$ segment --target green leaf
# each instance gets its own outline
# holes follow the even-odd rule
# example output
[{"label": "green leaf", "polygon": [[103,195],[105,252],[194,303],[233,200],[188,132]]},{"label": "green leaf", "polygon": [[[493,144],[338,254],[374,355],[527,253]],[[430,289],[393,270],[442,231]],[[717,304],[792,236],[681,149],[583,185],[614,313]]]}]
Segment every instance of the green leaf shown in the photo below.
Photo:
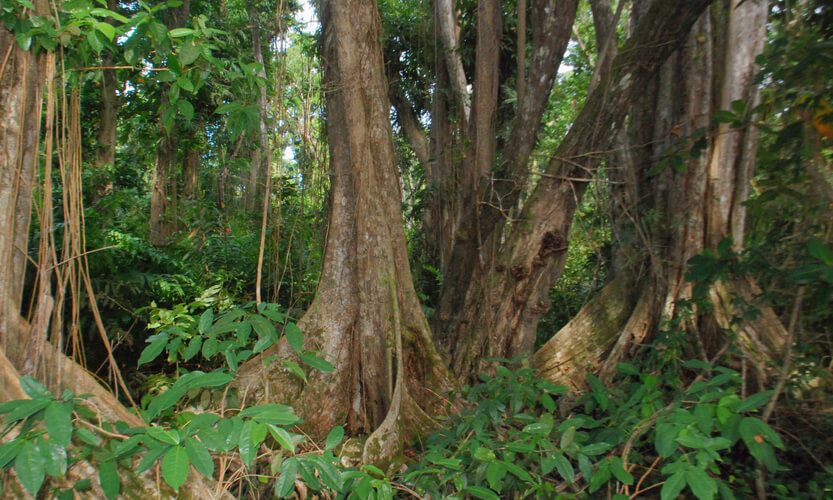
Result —
[{"label": "green leaf", "polygon": [[523,428],[522,432],[527,433],[541,435],[547,435],[552,429],[552,424],[544,422],[535,422],[527,425]]},{"label": "green leaf", "polygon": [[324,485],[336,491],[342,490],[344,486],[344,482],[340,471],[330,462],[324,457],[320,455],[310,457],[315,463],[319,476]]},{"label": "green leaf", "polygon": [[661,490],[661,500],[676,500],[686,485],[686,473],[681,471],[673,474],[666,479]]},{"label": "green leaf", "polygon": [[103,8],[94,8],[90,10],[90,14],[99,17],[111,18],[123,24],[127,24],[129,21],[127,18],[117,13],[107,9]]},{"label": "green leaf", "polygon": [[184,375],[166,391],[152,400],[148,407],[148,418],[153,419],[163,411],[169,408],[178,402],[189,390],[197,388],[222,386],[230,382],[234,377],[227,373],[219,372],[205,373],[201,371],[197,370]]},{"label": "green leaf", "polygon": [[516,465],[505,460],[501,461],[501,462],[508,471],[519,479],[526,482],[531,482],[532,478],[527,471]]},{"label": "green leaf", "polygon": [[272,322],[265,317],[258,314],[252,314],[248,319],[254,329],[260,338],[269,338],[274,340],[278,339],[276,330]]},{"label": "green leaf", "polygon": [[28,492],[36,497],[45,477],[45,460],[39,449],[37,449],[33,441],[27,440],[23,445],[15,460],[15,471],[21,483]]},{"label": "green leaf", "polygon": [[317,356],[313,353],[308,351],[301,354],[300,355],[301,360],[308,365],[323,372],[329,373],[334,371],[334,366],[324,359]]},{"label": "green leaf", "polygon": [[332,449],[340,444],[344,436],[345,432],[343,426],[336,426],[329,432],[325,442],[325,449]]},{"label": "green leaf", "polygon": [[203,337],[197,336],[191,339],[188,344],[183,353],[183,360],[187,361],[193,358],[200,352],[202,345]]},{"label": "green leaf", "polygon": [[140,474],[151,468],[158,458],[164,454],[167,450],[171,448],[168,444],[163,446],[155,447],[149,449],[142,458],[136,469],[136,473]]},{"label": "green leaf", "polygon": [[90,31],[87,35],[87,40],[90,47],[98,54],[103,50],[104,46],[103,42],[99,38],[96,31]]},{"label": "green leaf", "polygon": [[187,453],[183,447],[179,446],[173,446],[166,452],[162,462],[162,472],[165,480],[174,490],[178,492],[180,487],[184,482],[187,476],[189,467],[189,459]]},{"label": "green leaf", "polygon": [[812,237],[807,243],[808,252],[814,257],[824,262],[828,266],[833,266],[833,252],[820,240]]},{"label": "green leaf", "polygon": [[282,363],[283,367],[291,373],[299,378],[305,382],[309,382],[303,370],[298,364],[290,360],[283,360]]},{"label": "green leaf", "polygon": [[273,424],[266,424],[269,430],[273,437],[283,448],[289,452],[294,455],[295,453],[295,446],[294,441],[291,435],[284,429]]},{"label": "green leaf", "polygon": [[275,494],[280,498],[287,498],[294,490],[294,483],[297,476],[298,468],[298,459],[291,457],[281,464],[280,471],[280,475],[275,483]]},{"label": "green leaf", "polygon": [[20,377],[19,382],[23,390],[28,396],[34,400],[43,398],[50,399],[54,399],[52,395],[41,382],[30,376],[26,375]]},{"label": "green leaf", "polygon": [[6,465],[10,463],[16,458],[26,441],[22,439],[16,439],[0,445],[0,469],[5,468]]},{"label": "green leaf", "polygon": [[293,349],[298,353],[302,353],[303,349],[303,336],[302,332],[296,323],[288,322],[285,327],[284,333],[288,342]]},{"label": "green leaf", "polygon": [[679,425],[667,423],[662,423],[656,426],[655,439],[655,447],[658,453],[665,458],[670,457],[675,451],[677,447],[676,439],[679,433]]},{"label": "green leaf", "polygon": [[102,33],[108,40],[112,42],[115,36],[115,28],[110,24],[103,22],[95,22],[94,25],[95,29]]},{"label": "green leaf", "polygon": [[699,500],[712,500],[718,488],[715,480],[707,474],[701,469],[692,468],[685,472],[686,480],[691,490]]},{"label": "green leaf", "polygon": [[246,466],[250,466],[256,455],[258,447],[260,443],[255,443],[253,437],[253,432],[256,422],[248,419],[243,425],[238,442],[238,446],[241,459]]},{"label": "green leaf", "polygon": [[155,339],[143,350],[137,363],[138,367],[153,360],[161,354],[168,342],[168,334],[160,334],[162,335],[150,337]]},{"label": "green leaf", "polygon": [[257,354],[267,349],[272,346],[275,342],[273,338],[267,337],[261,337],[255,344],[252,350],[252,354]]},{"label": "green leaf", "polygon": [[41,451],[41,453],[45,460],[45,470],[47,474],[53,477],[64,477],[68,465],[67,450],[66,446],[62,446],[52,442],[45,441],[42,437],[38,437],[38,447]]},{"label": "green leaf", "polygon": [[576,428],[574,426],[570,426],[562,435],[560,441],[560,445],[561,449],[566,449],[573,443],[575,436],[576,432]]},{"label": "green leaf", "polygon": [[91,445],[96,446],[100,445],[101,441],[96,434],[85,428],[75,428],[74,431],[75,436],[82,440],[84,442]]},{"label": "green leaf", "polygon": [[464,490],[473,496],[481,499],[488,500],[500,500],[500,498],[495,492],[488,488],[480,486],[469,486]]},{"label": "green leaf", "polygon": [[625,470],[623,462],[621,458],[615,455],[611,460],[610,468],[609,468],[613,475],[616,479],[624,484],[629,485],[633,484],[635,478],[626,470]]},{"label": "green leaf", "polygon": [[737,405],[734,410],[739,413],[754,410],[759,408],[769,401],[773,393],[772,389],[767,391],[759,392],[747,398],[742,402]]},{"label": "green leaf", "polygon": [[185,450],[190,461],[198,471],[208,478],[212,478],[214,471],[214,463],[211,455],[204,445],[192,437],[188,437],[185,442]]},{"label": "green leaf", "polygon": [[112,461],[105,461],[98,464],[99,479],[102,490],[107,498],[115,498],[119,495],[121,485],[116,463]]},{"label": "green leaf", "polygon": [[497,461],[491,461],[486,470],[486,478],[489,484],[489,487],[494,490],[500,492],[502,488],[502,481],[508,472],[501,462]]},{"label": "green leaf", "polygon": [[555,466],[558,471],[559,475],[564,479],[570,483],[574,483],[575,477],[575,472],[573,467],[569,460],[562,454],[557,454],[555,457]]},{"label": "green leaf", "polygon": [[214,314],[212,309],[208,309],[202,313],[198,325],[198,333],[204,334],[212,324],[214,319]]},{"label": "green leaf", "polygon": [[200,54],[200,49],[191,43],[183,45],[179,51],[178,56],[179,62],[183,65],[189,65],[196,61]]},{"label": "green leaf", "polygon": [[38,399],[26,400],[17,400],[17,407],[6,417],[5,421],[7,424],[13,422],[24,419],[42,410],[51,404],[53,400],[41,398]]},{"label": "green leaf", "polygon": [[209,359],[215,355],[218,351],[219,342],[216,339],[210,338],[203,343],[202,352],[203,358]]},{"label": "green leaf", "polygon": [[194,34],[197,32],[193,29],[187,28],[175,28],[169,31],[169,35],[170,33],[171,38],[179,38],[189,36]]},{"label": "green leaf", "polygon": [[72,408],[62,403],[54,402],[46,407],[44,417],[45,425],[51,441],[61,446],[66,447],[71,440],[73,427],[72,426]]}]

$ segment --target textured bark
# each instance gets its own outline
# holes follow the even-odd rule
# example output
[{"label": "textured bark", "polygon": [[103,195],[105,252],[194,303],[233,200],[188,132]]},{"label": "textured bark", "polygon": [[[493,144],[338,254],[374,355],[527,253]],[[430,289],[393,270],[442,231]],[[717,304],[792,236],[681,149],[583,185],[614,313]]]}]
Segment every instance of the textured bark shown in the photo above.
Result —
[{"label": "textured bark", "polygon": [[[116,70],[108,67],[113,65],[113,58],[108,52],[102,56],[102,72],[100,86],[99,118],[98,127],[98,139],[96,145],[96,152],[95,173],[93,189],[93,195],[99,199],[112,193],[113,187],[112,177],[110,172],[114,167],[115,161],[117,122],[117,111],[119,104],[119,98],[117,94],[117,77]],[[112,11],[117,11],[118,7],[116,0],[107,0],[107,8]],[[109,19],[105,21],[114,24],[115,20]]]},{"label": "textured bark", "polygon": [[[39,147],[39,134],[41,114],[43,58],[21,50],[12,34],[0,25],[0,57],[4,57],[0,79],[0,296],[3,303],[7,295],[16,307],[20,305],[22,294],[33,182]],[[37,2],[39,7],[46,11],[45,2]]]},{"label": "textured bark", "polygon": [[169,200],[169,181],[176,164],[178,146],[172,134],[170,135],[164,131],[164,127],[160,124],[160,129],[162,133],[162,138],[160,143],[157,147],[155,163],[151,181],[152,190],[150,203],[149,234],[150,243],[155,246],[164,246],[168,244],[172,226],[170,219]]},{"label": "textured bark", "polygon": [[454,0],[435,0],[435,19],[437,31],[443,50],[445,68],[449,78],[449,82],[453,90],[458,107],[461,111],[463,128],[468,123],[470,112],[470,104],[467,86],[467,81],[459,51],[459,32],[455,2]]},{"label": "textured bark", "polygon": [[[535,355],[536,364],[543,369],[542,374],[551,380],[581,388],[586,373],[597,371],[606,379],[613,377],[616,363],[634,352],[635,346],[651,335],[662,321],[677,318],[676,300],[692,298],[692,284],[684,281],[688,259],[730,235],[742,246],[742,224],[733,219],[745,216],[737,207],[747,198],[756,138],[753,130],[730,130],[721,126],[712,132],[710,145],[699,158],[689,158],[681,172],[668,166],[654,174],[671,155],[686,149],[693,131],[708,126],[713,112],[728,108],[733,100],[742,98],[754,106],[756,99],[752,77],[755,73],[754,57],[762,48],[767,7],[764,3],[746,2],[718,3],[697,22],[684,49],[670,58],[644,90],[643,95],[631,110],[626,151],[614,156],[620,163],[609,166],[617,183],[612,186],[615,283],[624,283],[626,288],[643,292],[627,311],[628,321],[605,331],[609,334],[594,336],[591,349],[581,349],[582,356],[558,363],[559,372],[549,368],[564,356],[552,354],[586,340],[587,333],[568,324]],[[778,351],[785,337],[783,327],[769,308],[763,308],[761,317],[735,326],[731,294],[751,302],[759,292],[752,281],[744,278],[716,284],[711,293],[717,322],[723,330],[733,330],[748,358],[761,368]],[[687,320],[679,326],[690,333],[695,355],[711,355],[727,340],[708,320],[699,324]],[[603,309],[621,307],[621,298],[603,293],[582,309],[578,317]],[[634,24],[644,23],[645,2],[636,2]],[[648,224],[640,219],[648,212],[656,219]],[[767,378],[762,368],[758,370],[759,379]],[[732,35],[741,29],[745,36]]]},{"label": "textured bark", "polygon": [[[257,201],[263,194],[260,185],[265,176],[270,175],[269,169],[272,161],[272,154],[269,140],[267,123],[269,111],[269,102],[265,85],[259,87],[258,103],[259,119],[259,144],[253,151],[249,183],[247,192],[246,205],[248,209],[253,210],[258,206]],[[246,6],[249,22],[255,63],[259,64],[257,76],[266,81],[266,74],[261,45],[261,35],[254,4],[251,0]]]},{"label": "textured bark", "polygon": [[458,304],[444,319],[450,340],[453,369],[459,376],[470,376],[485,367],[483,360],[490,358],[510,358],[531,355],[538,320],[549,308],[547,295],[550,287],[563,270],[573,214],[590,178],[601,160],[601,156],[592,152],[606,150],[612,142],[632,102],[636,99],[667,57],[683,43],[690,28],[710,2],[702,0],[683,4],[663,2],[656,4],[648,14],[650,21],[639,27],[613,62],[609,74],[589,97],[586,104],[546,167],[544,174],[527,200],[493,266],[476,269],[468,281],[472,287],[448,298]]},{"label": "textured bark", "polygon": [[304,348],[322,352],[336,369],[333,373],[311,372],[310,383],[301,390],[277,362],[263,368],[263,357],[276,354],[280,357],[291,355],[285,343],[275,346],[241,367],[236,382],[249,398],[289,401],[304,419],[307,430],[314,436],[324,436],[333,425],[345,424],[352,433],[372,433],[364,449],[366,461],[388,460],[399,453],[404,439],[424,430],[443,406],[437,395],[453,387],[452,379],[433,345],[428,326],[413,289],[401,217],[391,215],[400,213],[399,189],[381,47],[379,42],[380,20],[373,0],[331,0],[320,5],[327,100],[327,121],[331,163],[331,212],[323,272],[314,301],[299,324],[304,332]]}]

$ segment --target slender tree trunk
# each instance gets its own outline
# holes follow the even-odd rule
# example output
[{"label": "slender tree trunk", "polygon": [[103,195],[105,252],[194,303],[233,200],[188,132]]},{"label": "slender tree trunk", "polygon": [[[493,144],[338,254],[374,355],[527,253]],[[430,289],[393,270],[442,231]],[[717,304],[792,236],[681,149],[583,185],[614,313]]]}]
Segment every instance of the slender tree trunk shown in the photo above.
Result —
[{"label": "slender tree trunk", "polygon": [[333,425],[346,424],[352,433],[372,433],[365,446],[364,459],[370,461],[390,459],[400,451],[404,439],[425,431],[443,405],[436,395],[453,388],[452,378],[434,347],[431,334],[413,289],[401,217],[391,215],[400,213],[399,185],[389,117],[390,109],[380,43],[380,21],[374,0],[331,0],[320,3],[327,98],[327,121],[331,163],[330,222],[322,277],[312,305],[300,322],[305,334],[304,348],[321,351],[336,368],[331,374],[317,372],[310,374],[310,382],[299,393],[286,389],[294,384],[276,363],[264,369],[261,356],[290,354],[284,342],[242,366],[236,379],[241,388],[259,399],[287,399],[302,414],[310,433],[322,437]]},{"label": "slender tree trunk", "polygon": [[[162,138],[157,147],[155,163],[151,182],[152,190],[150,204],[150,216],[149,220],[150,232],[150,243],[155,246],[164,246],[168,244],[172,228],[169,206],[169,191],[170,178],[176,165],[178,147],[173,132],[169,135],[162,124],[160,115],[160,127]],[[163,93],[165,102],[167,99]]]},{"label": "slender tree trunk", "polygon": [[[113,65],[113,58],[109,53],[105,53],[102,58],[103,67],[100,88],[99,119],[98,128],[98,138],[96,146],[96,153],[95,172],[93,188],[93,196],[99,199],[112,193],[113,188],[112,173],[115,163],[115,154],[117,138],[117,111],[119,104],[119,98],[117,94],[117,77],[116,70],[107,67]],[[107,8],[112,11],[117,11],[118,7],[116,0],[107,0]]]},{"label": "slender tree trunk", "polygon": [[[268,175],[272,157],[269,141],[267,122],[269,113],[269,102],[265,85],[260,85],[259,90],[258,104],[259,112],[259,144],[253,151],[249,183],[246,200],[246,207],[252,211],[258,206],[257,202],[263,190],[259,187],[262,180]],[[257,75],[266,82],[266,75],[261,45],[261,34],[253,1],[248,1],[247,10],[253,47],[254,60],[259,66]]]}]

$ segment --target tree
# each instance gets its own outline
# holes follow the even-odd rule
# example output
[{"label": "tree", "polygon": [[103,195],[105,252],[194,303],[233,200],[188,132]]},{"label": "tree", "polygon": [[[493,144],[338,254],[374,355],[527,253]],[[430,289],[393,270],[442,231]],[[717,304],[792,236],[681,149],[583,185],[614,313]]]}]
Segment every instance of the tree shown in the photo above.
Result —
[{"label": "tree", "polygon": [[[314,302],[301,321],[305,334],[305,349],[322,351],[336,369],[330,374],[315,374],[303,389],[289,390],[294,384],[277,362],[263,368],[263,358],[289,356],[293,350],[284,342],[242,366],[236,384],[259,400],[287,397],[301,412],[314,435],[322,435],[333,424],[345,422],[352,432],[374,432],[364,449],[365,460],[392,458],[406,434],[424,429],[443,406],[436,395],[456,385],[437,349],[413,289],[401,221],[399,193],[388,113],[388,93],[379,41],[380,23],[374,1],[340,0],[321,3],[323,59],[326,63],[327,120],[331,162],[330,220],[324,269]],[[665,59],[679,45],[708,2],[657,3],[611,65],[543,173],[504,237],[508,214],[499,209],[516,205],[531,175],[528,164],[557,68],[565,50],[577,2],[534,2],[533,53],[522,110],[515,115],[517,126],[501,174],[507,182],[497,183],[494,118],[499,97],[493,77],[501,31],[497,3],[483,1],[478,8],[477,74],[484,75],[475,84],[469,125],[458,129],[468,149],[461,164],[447,163],[467,181],[460,185],[460,218],[449,226],[455,243],[448,254],[446,281],[435,333],[450,350],[453,369],[462,378],[474,377],[490,357],[508,357],[531,352],[530,334],[544,309],[540,304],[563,264],[574,207],[601,159],[592,153],[609,147],[630,106]],[[466,109],[463,103],[446,102],[442,116],[453,106]],[[433,126],[455,131],[455,126],[433,120]],[[400,123],[409,120],[407,112],[399,114]]]},{"label": "tree", "polygon": [[[685,280],[689,260],[707,249],[719,249],[722,255],[743,249],[746,202],[755,161],[757,129],[726,118],[712,127],[712,117],[722,110],[738,110],[749,121],[749,111],[758,104],[758,90],[753,81],[758,70],[754,59],[763,49],[768,6],[763,2],[725,2],[716,4],[697,22],[685,46],[668,60],[631,109],[626,134],[606,163],[612,181],[614,249],[612,282],[536,354],[536,363],[545,377],[574,385],[583,385],[584,375],[601,365],[604,376],[612,377],[617,363],[631,350],[663,326],[662,321],[676,321],[694,337],[691,342],[697,357],[711,358],[728,342],[723,331],[734,331],[746,356],[756,367],[760,384],[767,379],[764,366],[778,351],[787,335],[773,311],[763,306],[760,317],[745,321],[740,329],[732,324],[733,300],[741,299],[752,305],[760,291],[749,278],[733,277],[716,282],[710,293],[716,318],[694,322],[678,309],[680,302],[694,299],[694,284]],[[644,3],[635,3],[633,22],[638,30],[647,9]]]},{"label": "tree", "polygon": [[[442,412],[442,400],[438,395],[454,387],[454,381],[435,348],[429,327],[413,289],[401,217],[398,180],[388,112],[389,108],[379,35],[381,26],[375,2],[364,0],[331,0],[320,5],[327,100],[327,131],[330,143],[331,209],[323,273],[313,302],[300,323],[304,331],[304,349],[323,353],[335,369],[330,373],[316,373],[293,400],[313,435],[324,435],[334,425],[345,423],[352,433],[373,433],[364,448],[365,460],[390,459],[398,453],[406,436],[431,424],[431,416]],[[264,369],[261,356],[242,366],[235,383],[261,398],[287,393],[287,388],[298,384],[276,363]],[[286,358],[291,351],[285,342],[261,354]]]}]

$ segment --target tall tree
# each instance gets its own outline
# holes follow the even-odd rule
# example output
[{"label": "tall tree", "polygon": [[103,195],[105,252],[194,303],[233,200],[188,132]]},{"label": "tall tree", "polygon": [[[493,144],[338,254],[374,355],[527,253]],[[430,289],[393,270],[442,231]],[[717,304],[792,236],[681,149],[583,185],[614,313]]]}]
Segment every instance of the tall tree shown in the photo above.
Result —
[{"label": "tall tree", "polygon": [[[380,38],[381,23],[374,0],[330,0],[319,4],[325,72],[326,107],[331,169],[330,215],[323,272],[313,303],[299,324],[304,329],[304,348],[322,352],[336,369],[331,373],[316,373],[293,400],[313,434],[324,435],[332,426],[344,423],[354,433],[373,433],[364,450],[365,460],[390,459],[398,453],[406,437],[416,429],[425,429],[444,404],[438,395],[454,387],[453,378],[434,347],[431,332],[414,291],[400,212],[401,204]],[[235,383],[261,397],[283,394],[296,382],[275,363],[265,369],[260,357],[241,367]],[[291,351],[285,343],[264,352],[262,356],[288,356]]]},{"label": "tall tree", "polygon": [[[601,363],[604,375],[612,375],[616,364],[635,346],[660,327],[662,321],[682,317],[676,309],[678,301],[693,298],[693,284],[685,281],[688,260],[706,249],[716,249],[723,239],[731,236],[735,251],[743,245],[746,202],[755,159],[757,132],[754,127],[732,128],[725,122],[710,130],[705,147],[694,155],[688,154],[694,140],[711,127],[712,116],[719,110],[731,109],[736,100],[751,108],[757,104],[758,92],[753,80],[757,72],[755,57],[763,50],[768,7],[766,2],[717,1],[697,22],[685,46],[664,63],[658,75],[646,84],[639,100],[631,107],[626,136],[606,162],[612,180],[614,237],[613,278],[606,288],[536,354],[536,363],[545,377],[580,386],[587,372],[597,370]],[[727,340],[718,327],[735,331],[746,354],[765,381],[764,365],[780,347],[787,335],[772,310],[763,307],[761,316],[738,329],[731,323],[733,294],[751,303],[760,292],[750,280],[738,278],[715,284],[712,293],[717,323],[704,321],[682,325],[692,336],[692,346],[699,346],[698,356],[713,355]],[[635,2],[632,23],[638,31],[648,9],[647,2]]]}]

